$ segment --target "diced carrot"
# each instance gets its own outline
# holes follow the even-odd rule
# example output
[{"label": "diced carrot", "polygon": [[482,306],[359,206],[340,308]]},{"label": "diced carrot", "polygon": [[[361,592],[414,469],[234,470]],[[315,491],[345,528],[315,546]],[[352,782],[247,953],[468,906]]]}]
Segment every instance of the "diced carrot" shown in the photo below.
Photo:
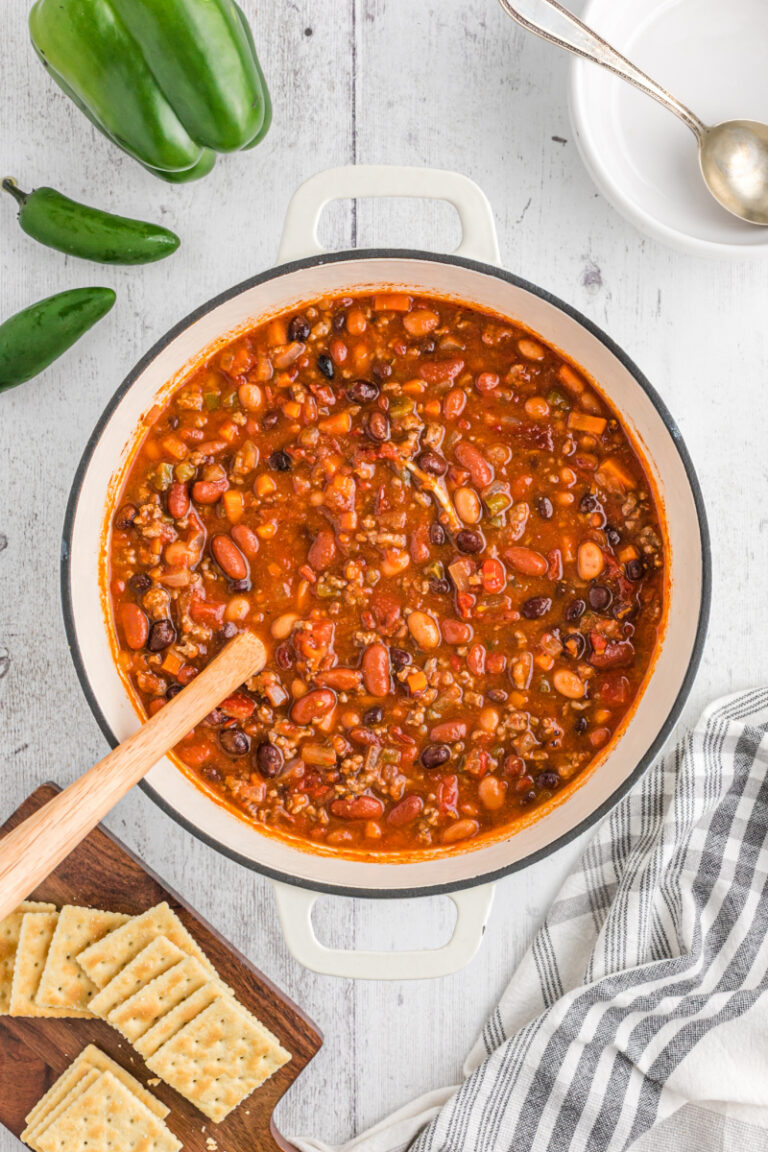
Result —
[{"label": "diced carrot", "polygon": [[302,565],[298,570],[300,575],[306,580],[313,584],[316,583],[317,577],[313,569],[307,565]]},{"label": "diced carrot", "polygon": [[270,539],[275,536],[277,529],[277,524],[273,521],[270,521],[258,526],[255,531],[260,538],[265,539]]},{"label": "diced carrot", "polygon": [[267,341],[269,345],[274,346],[285,345],[288,341],[288,336],[286,324],[283,318],[277,317],[271,321],[267,329]]},{"label": "diced carrot", "polygon": [[441,416],[441,405],[439,400],[430,400],[424,406],[424,413],[429,416],[435,418]]},{"label": "diced carrot", "polygon": [[393,293],[394,294],[378,294],[374,296],[374,311],[384,311],[407,312],[411,310],[412,301],[410,295]]},{"label": "diced carrot", "polygon": [[588,433],[599,437],[605,429],[607,421],[604,417],[592,416],[582,412],[575,411],[571,411],[568,418],[568,427],[572,430]]},{"label": "diced carrot", "polygon": [[167,651],[164,659],[162,665],[163,670],[175,676],[184,663],[184,659],[171,649]]},{"label": "diced carrot", "polygon": [[425,391],[426,385],[425,381],[418,378],[415,378],[402,384],[400,390],[404,393],[411,395],[419,394]]},{"label": "diced carrot", "polygon": [[626,545],[618,554],[618,558],[621,563],[625,564],[634,559],[638,558],[638,551],[634,545]]},{"label": "diced carrot", "polygon": [[148,705],[148,711],[150,715],[154,715],[158,713],[167,702],[164,698],[155,698],[150,701]]},{"label": "diced carrot", "polygon": [[291,400],[285,402],[282,407],[282,410],[288,419],[297,419],[301,413],[301,404],[296,401]]},{"label": "diced carrot", "polygon": [[559,367],[558,376],[561,382],[573,393],[578,394],[583,393],[585,385],[583,381],[579,375],[568,365],[564,363]]},{"label": "diced carrot", "polygon": [[407,675],[407,682],[409,691],[413,694],[423,691],[427,686],[427,678],[423,671],[419,670],[415,670]]},{"label": "diced carrot", "polygon": [[254,490],[256,495],[265,496],[276,492],[276,484],[272,477],[267,474],[260,474],[257,478],[254,484]]},{"label": "diced carrot", "polygon": [[334,414],[319,421],[318,426],[320,431],[333,435],[349,433],[352,423],[350,412],[346,411],[334,413]]},{"label": "diced carrot", "polygon": [[235,489],[229,489],[223,494],[222,501],[227,519],[232,523],[237,523],[241,518],[244,512],[244,501],[242,492]]},{"label": "diced carrot", "polygon": [[232,443],[240,435],[240,427],[233,421],[225,421],[219,426],[218,431],[219,435],[228,443]]},{"label": "diced carrot", "polygon": [[610,487],[612,483],[622,489],[633,489],[636,485],[635,479],[631,474],[616,457],[609,457],[600,462],[598,476]]},{"label": "diced carrot", "polygon": [[164,452],[177,460],[184,460],[188,454],[189,450],[188,446],[179,438],[172,435],[168,435],[163,439],[162,444]]}]

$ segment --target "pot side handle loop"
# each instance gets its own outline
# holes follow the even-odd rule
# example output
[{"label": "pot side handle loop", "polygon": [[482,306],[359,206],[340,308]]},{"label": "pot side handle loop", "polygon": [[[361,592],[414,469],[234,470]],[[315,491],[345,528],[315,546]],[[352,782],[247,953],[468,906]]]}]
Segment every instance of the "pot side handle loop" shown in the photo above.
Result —
[{"label": "pot side handle loop", "polygon": [[317,229],[321,213],[327,204],[338,199],[372,197],[402,197],[436,199],[451,203],[458,212],[462,229],[462,240],[454,254],[496,265],[500,263],[498,240],[491,206],[482,190],[466,176],[451,171],[413,167],[377,165],[341,166],[322,171],[309,178],[294,193],[287,210],[278,256],[279,264],[319,254],[324,251],[318,240]]},{"label": "pot side handle loop", "polygon": [[312,911],[318,896],[314,891],[273,881],[280,923],[288,947],[294,958],[305,967],[320,974],[353,979],[392,980],[426,979],[453,974],[468,964],[479,949],[493,902],[495,884],[487,884],[447,894],[456,906],[457,918],[452,936],[444,946],[429,950],[381,952],[335,949],[324,946],[316,937],[312,923]]}]

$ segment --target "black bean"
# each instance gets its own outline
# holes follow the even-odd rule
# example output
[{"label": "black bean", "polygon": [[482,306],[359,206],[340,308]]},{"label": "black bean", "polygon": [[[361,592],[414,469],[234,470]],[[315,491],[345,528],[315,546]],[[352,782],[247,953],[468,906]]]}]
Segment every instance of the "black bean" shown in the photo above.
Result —
[{"label": "black bean", "polygon": [[421,354],[431,354],[436,350],[437,344],[434,338],[428,336],[418,341],[417,346],[418,349]]},{"label": "black bean", "polygon": [[536,793],[532,790],[527,793],[523,795],[519,798],[519,803],[521,807],[525,807],[536,801]]},{"label": "black bean", "polygon": [[234,757],[241,757],[247,755],[250,749],[251,743],[250,737],[239,728],[233,727],[231,728],[224,728],[219,731],[218,736],[219,742],[226,753]]},{"label": "black bean", "polygon": [[434,545],[439,546],[445,544],[446,540],[446,534],[442,525],[437,522],[430,523],[429,534],[430,542]]},{"label": "black bean", "polygon": [[165,695],[168,700],[172,699],[182,691],[183,687],[181,684],[175,683],[170,685],[166,691]]},{"label": "black bean", "polygon": [[461,552],[469,554],[474,554],[483,550],[485,543],[483,536],[480,532],[472,529],[463,529],[456,534],[456,546]]},{"label": "black bean", "polygon": [[560,778],[557,772],[548,770],[540,773],[536,780],[537,786],[541,789],[545,789],[551,791],[557,788],[560,783]]},{"label": "black bean", "polygon": [[280,749],[268,741],[264,741],[257,746],[255,754],[256,765],[261,775],[267,778],[272,778],[278,775],[283,765],[283,755]]},{"label": "black bean", "polygon": [[283,472],[290,470],[292,465],[291,458],[288,453],[282,450],[277,450],[270,455],[268,461],[269,467],[276,471]]},{"label": "black bean", "polygon": [[426,473],[436,476],[442,476],[448,471],[448,463],[442,456],[430,449],[424,449],[418,456],[416,460],[417,465]]},{"label": "black bean", "polygon": [[392,374],[392,368],[391,364],[383,363],[377,363],[372,367],[371,372],[374,377],[379,380],[384,380],[389,378]]},{"label": "black bean", "polygon": [[179,425],[179,416],[174,415],[169,418],[168,425],[171,430],[176,430]]},{"label": "black bean", "polygon": [[128,579],[128,585],[135,594],[142,594],[152,587],[152,579],[145,573],[136,573]]},{"label": "black bean", "polygon": [[421,754],[420,758],[423,765],[427,770],[433,770],[438,768],[449,760],[451,755],[449,747],[443,744],[432,744],[425,747]]},{"label": "black bean", "polygon": [[216,707],[204,718],[203,722],[206,726],[213,727],[217,727],[227,722],[229,718],[221,708]]},{"label": "black bean", "polygon": [[384,712],[382,708],[378,706],[374,706],[366,711],[363,715],[363,724],[367,726],[381,724],[384,717]]},{"label": "black bean", "polygon": [[282,642],[275,648],[274,655],[275,661],[280,668],[285,671],[293,667],[295,659],[294,653],[292,648],[288,643]]},{"label": "black bean", "polygon": [[635,582],[642,579],[645,571],[644,562],[640,559],[632,559],[625,564],[625,573],[628,580]]},{"label": "black bean", "polygon": [[395,647],[390,647],[389,654],[392,667],[397,671],[411,664],[412,660],[411,654],[406,650]]},{"label": "black bean", "polygon": [[359,379],[350,383],[346,389],[346,394],[349,400],[353,403],[362,405],[376,400],[380,394],[380,389],[379,385],[371,381]]},{"label": "black bean", "polygon": [[451,585],[449,580],[445,578],[430,577],[428,582],[430,593],[437,595],[448,595],[451,591]]},{"label": "black bean", "polygon": [[621,535],[616,529],[610,526],[605,526],[605,532],[606,540],[611,547],[617,547],[621,542]]},{"label": "black bean", "polygon": [[231,639],[238,633],[237,625],[232,621],[226,621],[218,631],[218,636],[223,640]]},{"label": "black bean", "polygon": [[373,441],[379,443],[387,441],[390,436],[390,425],[389,418],[381,410],[376,410],[369,413],[364,425],[364,429],[367,436]]},{"label": "black bean", "polygon": [[593,610],[600,612],[604,611],[610,607],[613,597],[610,589],[603,585],[594,585],[589,588],[588,597],[589,603]]},{"label": "black bean", "polygon": [[587,647],[586,640],[582,633],[576,632],[568,635],[563,641],[566,652],[572,658],[576,660],[582,659]]},{"label": "black bean", "polygon": [[579,510],[583,513],[587,514],[596,511],[600,506],[598,499],[592,493],[587,493],[582,498],[579,505]]},{"label": "black bean", "polygon": [[330,356],[323,354],[317,357],[317,366],[322,375],[330,380],[333,379],[335,370],[333,361]]},{"label": "black bean", "polygon": [[502,689],[496,688],[490,688],[486,694],[491,701],[495,703],[505,703],[508,699],[508,693]]},{"label": "black bean", "polygon": [[585,601],[581,599],[574,599],[567,605],[565,612],[565,617],[568,622],[577,622],[583,615],[587,608]]},{"label": "black bean", "polygon": [[290,341],[295,342],[305,342],[308,338],[311,332],[311,328],[306,318],[299,314],[291,319],[288,329],[288,336]]},{"label": "black bean", "polygon": [[243,592],[250,591],[252,585],[249,578],[238,580],[232,580],[228,581],[228,592],[232,594]]},{"label": "black bean", "polygon": [[547,496],[541,496],[536,498],[535,504],[538,515],[543,519],[548,520],[552,518],[554,510],[552,502]]},{"label": "black bean", "polygon": [[146,648],[153,652],[158,652],[163,650],[170,646],[176,639],[176,631],[172,622],[166,618],[153,623],[150,630]]},{"label": "black bean", "polygon": [[333,330],[339,332],[345,328],[347,316],[345,312],[341,311],[342,312],[337,312],[333,315],[332,322]]},{"label": "black bean", "polygon": [[587,720],[585,716],[580,716],[576,722],[575,727],[575,731],[579,734],[583,734],[587,730],[588,724]]},{"label": "black bean", "polygon": [[530,598],[524,602],[520,609],[523,616],[527,619],[537,619],[543,617],[550,610],[552,603],[551,599],[547,597],[539,596]]},{"label": "black bean", "polygon": [[276,409],[271,409],[264,413],[261,421],[263,429],[272,429],[278,422],[281,415],[280,411]]},{"label": "black bean", "polygon": [[138,510],[134,504],[126,504],[121,507],[116,515],[114,523],[117,530],[126,530],[131,527],[138,514]]}]

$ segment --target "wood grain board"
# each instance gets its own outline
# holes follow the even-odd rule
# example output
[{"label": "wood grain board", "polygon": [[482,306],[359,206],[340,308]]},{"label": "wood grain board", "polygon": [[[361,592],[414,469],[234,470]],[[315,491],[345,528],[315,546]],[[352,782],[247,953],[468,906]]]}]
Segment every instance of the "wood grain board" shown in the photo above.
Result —
[{"label": "wood grain board", "polygon": [[[188,1152],[210,1152],[205,1142],[212,1138],[223,1152],[244,1152],[258,1146],[260,1152],[292,1149],[271,1123],[275,1105],[322,1045],[322,1037],[302,1011],[168,888],[114,837],[98,826],[33,894],[33,899],[83,905],[136,914],[160,902],[167,901],[210,958],[223,981],[231,987],[240,1002],[278,1036],[282,1044],[292,1053],[292,1060],[249,1097],[220,1124],[215,1125],[165,1083],[147,1084],[152,1077],[141,1059],[120,1034],[100,1019],[35,1019],[0,1017],[0,1122],[18,1136],[24,1128],[24,1116],[85,1046],[92,1042],[125,1067],[172,1110],[166,1121]],[[29,796],[2,828],[3,835],[54,796],[60,790],[52,784],[42,786]]]}]

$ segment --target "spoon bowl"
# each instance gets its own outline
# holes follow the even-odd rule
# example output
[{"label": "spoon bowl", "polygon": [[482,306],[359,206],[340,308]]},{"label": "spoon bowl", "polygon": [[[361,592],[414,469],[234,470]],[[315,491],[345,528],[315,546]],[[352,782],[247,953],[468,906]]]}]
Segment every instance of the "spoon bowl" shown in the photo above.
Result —
[{"label": "spoon bowl", "polygon": [[753,120],[732,120],[703,130],[699,142],[699,157],[702,174],[711,193],[723,207],[734,215],[753,224],[764,226],[768,225],[768,125]]}]

